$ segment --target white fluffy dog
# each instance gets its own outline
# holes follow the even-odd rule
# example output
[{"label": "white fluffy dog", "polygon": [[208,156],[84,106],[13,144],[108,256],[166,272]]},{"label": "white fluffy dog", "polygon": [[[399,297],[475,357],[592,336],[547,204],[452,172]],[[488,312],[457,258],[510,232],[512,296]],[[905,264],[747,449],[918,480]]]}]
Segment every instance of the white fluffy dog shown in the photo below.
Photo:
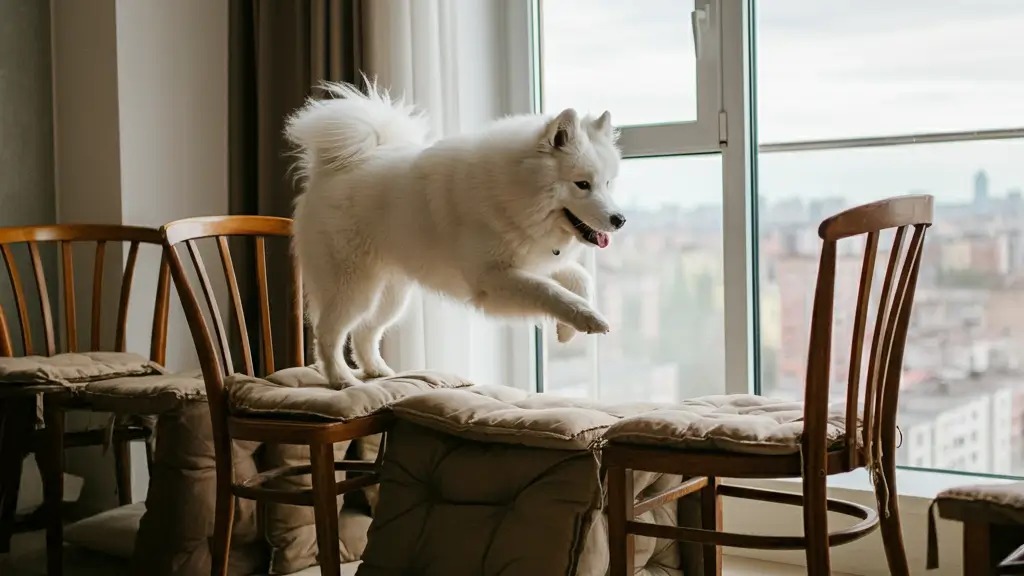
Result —
[{"label": "white fluffy dog", "polygon": [[581,119],[573,108],[552,117],[529,115],[500,119],[481,132],[431,140],[427,119],[371,83],[367,95],[350,85],[330,84],[325,87],[335,98],[310,101],[287,120],[286,135],[298,150],[297,168],[306,188],[295,204],[294,250],[302,273],[319,357],[332,387],[360,383],[340,353],[347,336],[351,333],[353,356],[367,379],[394,374],[379,354],[382,333],[399,318],[416,284],[468,304],[491,316],[556,319],[559,341],[568,341],[575,332],[606,333],[610,325],[590,304],[590,277],[576,259],[582,245],[608,246],[611,233],[626,222],[611,196],[620,161],[609,113]]}]

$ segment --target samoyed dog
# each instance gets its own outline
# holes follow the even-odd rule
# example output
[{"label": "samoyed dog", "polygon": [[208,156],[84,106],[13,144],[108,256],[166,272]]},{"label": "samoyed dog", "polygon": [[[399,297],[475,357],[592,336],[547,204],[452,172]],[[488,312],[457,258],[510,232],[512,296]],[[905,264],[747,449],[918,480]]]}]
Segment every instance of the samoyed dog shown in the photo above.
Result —
[{"label": "samoyed dog", "polygon": [[611,197],[621,158],[609,113],[582,117],[572,108],[553,116],[528,115],[505,118],[476,133],[432,139],[427,118],[370,82],[366,94],[350,84],[325,85],[332,98],[310,101],[287,120],[286,135],[297,150],[296,169],[305,189],[295,203],[293,249],[301,270],[318,356],[331,386],[340,387],[361,383],[342,357],[342,347],[350,334],[353,356],[366,379],[394,374],[379,354],[383,332],[400,318],[412,290],[418,286],[461,301],[491,316],[530,319],[554,318],[559,342],[567,342],[577,331],[589,334],[609,332],[608,322],[590,304],[591,278],[577,260],[581,247],[608,247],[612,233],[627,221]]}]

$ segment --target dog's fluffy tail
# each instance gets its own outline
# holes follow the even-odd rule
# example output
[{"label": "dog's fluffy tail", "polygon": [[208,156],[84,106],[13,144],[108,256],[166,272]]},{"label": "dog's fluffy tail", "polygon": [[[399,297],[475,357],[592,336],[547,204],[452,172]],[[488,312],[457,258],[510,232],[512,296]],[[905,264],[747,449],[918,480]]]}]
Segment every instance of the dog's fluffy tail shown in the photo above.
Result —
[{"label": "dog's fluffy tail", "polygon": [[296,148],[296,176],[304,180],[319,170],[343,171],[362,161],[375,149],[387,147],[426,146],[431,128],[427,118],[401,99],[393,100],[387,91],[378,89],[376,82],[363,77],[369,89],[364,93],[355,86],[343,83],[323,83],[322,88],[332,97],[320,100],[311,99],[286,120],[285,136]]}]

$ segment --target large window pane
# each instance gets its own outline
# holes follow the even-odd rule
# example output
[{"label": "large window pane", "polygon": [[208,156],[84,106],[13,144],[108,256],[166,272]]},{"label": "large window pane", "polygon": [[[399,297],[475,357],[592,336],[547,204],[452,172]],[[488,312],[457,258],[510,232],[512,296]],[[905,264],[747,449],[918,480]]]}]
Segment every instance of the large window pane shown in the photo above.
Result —
[{"label": "large window pane", "polygon": [[[762,384],[763,394],[795,398],[802,397],[811,308],[820,242],[815,231],[821,219],[844,208],[893,195],[916,192],[934,194],[937,204],[935,225],[929,230],[907,345],[898,418],[903,440],[897,455],[900,465],[999,474],[1024,474],[1021,437],[1024,424],[1024,198],[1024,139],[805,152],[770,153],[760,155],[760,268]],[[845,391],[852,320],[861,261],[856,243],[845,249],[841,244],[838,267],[832,391]]]},{"label": "large window pane", "polygon": [[899,2],[880,0],[786,0],[757,2],[757,57],[758,129],[762,142],[871,136],[891,134],[1024,127],[1024,50],[1020,50],[1024,18],[1024,3],[1019,0],[906,0]]},{"label": "large window pane", "polygon": [[724,372],[721,156],[711,155],[624,160],[616,189],[629,222],[616,234],[610,247],[588,254],[595,269],[596,303],[613,328],[606,336],[578,336],[568,344],[558,344],[553,330],[547,330],[548,361],[545,389],[553,393],[575,396],[594,396],[611,401],[653,401],[672,402],[699,395],[724,393]]},{"label": "large window pane", "polygon": [[554,113],[568,107],[595,113],[610,109],[617,125],[696,121],[696,62],[691,25],[692,0],[541,0],[542,32],[543,110]]}]

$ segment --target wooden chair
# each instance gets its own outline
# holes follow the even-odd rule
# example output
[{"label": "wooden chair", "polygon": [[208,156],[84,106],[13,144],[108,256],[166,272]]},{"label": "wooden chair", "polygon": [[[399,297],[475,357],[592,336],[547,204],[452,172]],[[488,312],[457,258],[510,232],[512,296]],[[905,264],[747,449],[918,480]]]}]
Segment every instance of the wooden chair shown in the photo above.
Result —
[{"label": "wooden chair", "polygon": [[938,518],[962,523],[962,575],[967,576],[999,576],[1013,574],[1024,574],[1024,489],[1024,482],[1014,482],[955,486],[942,491],[933,500],[929,512],[927,570],[939,569]]},{"label": "wooden chair", "polygon": [[[704,576],[721,575],[721,546],[773,549],[805,549],[809,575],[830,575],[829,547],[860,539],[880,525],[891,575],[910,575],[902,538],[895,475],[898,395],[906,337],[926,230],[933,221],[933,197],[922,195],[899,197],[857,207],[824,220],[818,230],[823,241],[813,308],[803,416],[798,452],[784,455],[759,455],[712,449],[684,449],[675,437],[642,442],[608,431],[609,443],[603,451],[603,463],[608,473],[609,525],[611,576],[633,575],[633,534],[704,544]],[[845,427],[838,438],[827,439],[833,314],[838,240],[863,235],[866,239],[853,330],[850,371],[846,395]],[[667,527],[635,522],[635,514],[652,506],[651,502],[633,503],[632,469],[698,477],[679,489],[652,499],[656,505],[699,491],[702,503],[702,528]],[[804,536],[765,536],[722,532],[721,500],[724,496],[803,506]],[[827,498],[826,477],[864,467],[873,473],[879,513],[859,505]],[[873,273],[881,231],[896,229],[880,295],[863,389],[860,377]],[[802,495],[722,484],[721,478],[773,478],[802,477]],[[859,518],[857,525],[829,533],[827,515],[829,511]]]},{"label": "wooden chair", "polygon": [[[63,352],[108,351],[125,352],[129,302],[140,245],[147,244],[162,248],[162,237],[158,229],[116,225],[48,225],[0,228],[0,249],[13,293],[22,349],[16,350],[4,310],[0,306],[0,357],[41,355],[51,357]],[[44,486],[44,512],[47,534],[48,574],[62,574],[62,550],[63,450],[67,448],[105,444],[108,432],[103,428],[68,433],[64,431],[64,410],[89,407],[76,404],[63,384],[0,383],[0,404],[3,418],[0,445],[0,551],[8,552],[14,525],[23,459],[29,453],[36,452]],[[108,245],[122,246],[126,243],[130,246],[122,274],[113,346],[104,347],[102,340],[104,263]],[[73,246],[79,243],[95,244],[93,271],[89,345],[80,351],[78,334]],[[132,503],[129,441],[148,438],[150,431],[138,426],[119,426],[114,429],[111,443],[114,451],[117,487],[120,505]],[[59,244],[63,284],[64,346],[60,345],[40,248],[51,243]],[[164,361],[170,277],[165,263],[160,268],[150,345],[150,359],[161,365]],[[18,267],[15,247],[25,243],[36,287],[39,316],[34,321],[23,279],[27,274]],[[37,401],[42,397],[45,426],[39,434],[35,432]],[[33,324],[42,329],[43,339],[41,348],[33,339]]]},{"label": "wooden chair", "polygon": [[[334,461],[334,443],[384,433],[391,423],[391,415],[382,414],[347,422],[296,421],[278,417],[235,416],[230,411],[225,386],[226,379],[235,372],[227,329],[221,316],[210,279],[195,240],[215,238],[230,295],[235,327],[239,336],[242,361],[240,369],[246,375],[264,376],[274,371],[274,341],[271,329],[265,242],[268,237],[291,238],[291,219],[247,215],[185,219],[164,226],[164,238],[172,273],[197,350],[207,390],[215,445],[217,480],[215,527],[211,542],[212,574],[223,576],[227,571],[236,497],[259,501],[313,507],[321,571],[326,576],[340,576],[337,496],[379,483],[380,455],[376,462]],[[255,374],[245,317],[233,261],[227,237],[253,237],[255,244],[255,265],[261,324],[260,337],[263,360],[261,374]],[[235,478],[230,448],[234,440],[282,444],[305,445],[310,448],[311,465],[288,466],[261,473],[251,478]],[[303,309],[301,283],[297,268],[293,265],[290,280],[297,298],[288,315],[292,341],[288,354],[288,367],[306,365],[303,335]],[[213,324],[211,332],[178,252],[182,243],[194,269]],[[311,473],[312,489],[300,491],[268,488],[262,485],[273,479]],[[352,471],[365,473],[350,479],[336,481],[335,471]]]}]

